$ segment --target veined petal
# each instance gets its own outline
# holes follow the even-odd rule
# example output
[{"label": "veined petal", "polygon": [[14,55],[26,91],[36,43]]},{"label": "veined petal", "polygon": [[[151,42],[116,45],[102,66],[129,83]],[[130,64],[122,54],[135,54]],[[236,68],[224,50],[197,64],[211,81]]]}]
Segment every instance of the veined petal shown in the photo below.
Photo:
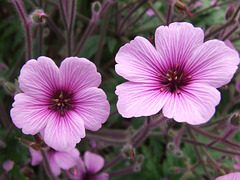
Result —
[{"label": "veined petal", "polygon": [[104,165],[104,161],[103,157],[100,156],[96,154],[92,153],[88,151],[84,153],[84,162],[86,166],[88,172],[93,173],[95,173],[99,171]]},{"label": "veined petal", "polygon": [[121,84],[116,87],[116,92],[114,92],[118,95],[118,99],[117,106],[119,113],[124,117],[128,118],[133,117],[148,116],[153,115],[159,112],[165,104],[169,98],[170,94],[166,91],[161,92],[160,89],[157,84],[135,83],[137,82],[126,82],[122,84]]},{"label": "veined petal", "polygon": [[195,83],[196,84],[191,84],[184,87],[184,91],[183,89],[180,94],[173,93],[171,97],[168,101],[163,108],[163,115],[169,118],[172,118],[178,122],[186,122],[193,125],[197,125],[202,124],[210,120],[210,118],[214,115],[215,111],[215,106],[219,104],[220,98],[220,92],[215,88],[214,87],[203,84],[199,84]]},{"label": "veined petal", "polygon": [[31,156],[31,165],[34,166],[35,166],[41,163],[42,159],[43,159],[40,151],[36,151],[30,148],[29,147],[29,151]]},{"label": "veined petal", "polygon": [[79,154],[80,155],[79,151],[75,148],[67,152],[64,152],[56,151],[54,155],[55,160],[59,167],[65,170],[67,170],[73,167],[77,164],[80,159],[80,158]]},{"label": "veined petal", "polygon": [[216,178],[215,180],[239,180],[240,178],[240,173],[238,172],[234,172],[236,173],[230,173],[226,175],[221,176]]},{"label": "veined petal", "polygon": [[195,49],[200,45],[203,43],[204,38],[204,34],[201,28],[195,28],[192,24],[185,22],[174,22],[176,23],[172,23],[168,26],[162,26],[158,27],[155,33],[155,40],[156,48],[161,55],[162,58],[161,61],[165,61],[166,67],[168,69],[170,69],[176,66],[176,64],[183,68],[185,63],[188,59],[193,53],[194,49]]},{"label": "veined petal", "polygon": [[18,128],[22,128],[23,133],[26,134],[36,135],[41,129],[45,128],[46,125],[50,115],[50,111],[48,109],[48,105],[44,106],[44,103],[41,104],[41,99],[39,100],[27,95],[24,93],[19,93],[14,97],[15,101],[12,106],[14,106],[13,107],[10,112],[11,117],[13,122]]},{"label": "veined petal", "polygon": [[232,78],[238,67],[237,66],[239,63],[239,57],[238,52],[228,47],[224,44],[224,42],[217,40],[211,40],[206,42],[195,50],[193,55],[192,55],[187,63],[186,68],[186,69],[191,76],[193,81],[198,83],[202,83],[209,84],[217,88],[229,83]]},{"label": "veined petal", "polygon": [[83,120],[73,111],[69,111],[63,116],[61,116],[57,113],[53,112],[45,129],[44,136],[44,140],[48,146],[49,146],[58,151],[69,151],[73,149],[76,145],[76,143],[79,143],[81,138],[85,137],[85,132]]},{"label": "veined petal", "polygon": [[135,39],[121,47],[117,54],[115,59],[118,64],[116,64],[115,69],[118,74],[128,80],[136,82],[142,82],[157,81],[157,75],[161,69],[161,64],[160,57],[156,50],[150,42],[146,39],[142,37],[138,36]]},{"label": "veined petal", "polygon": [[110,106],[107,100],[106,94],[100,89],[98,88],[93,87],[91,88],[87,88],[77,93],[74,99],[76,103],[75,109],[74,109],[82,119],[84,123],[85,128],[94,131],[96,131],[101,128],[102,124],[106,121],[109,115],[110,110]]},{"label": "veined petal", "polygon": [[97,87],[100,85],[101,81],[101,76],[97,71],[96,67],[93,63],[88,60],[84,58],[72,57],[68,57],[70,58],[67,58],[63,61],[62,62],[59,69],[60,73],[61,79],[62,88],[66,90],[77,92],[83,89],[91,87]]},{"label": "veined petal", "polygon": [[61,170],[57,163],[56,162],[54,156],[55,156],[55,152],[49,152],[51,153],[47,152],[47,155],[50,167],[52,172],[55,176],[59,176],[61,174]]},{"label": "veined petal", "polygon": [[39,99],[43,99],[48,100],[52,92],[52,90],[57,88],[58,86],[59,71],[57,66],[56,65],[53,60],[47,57],[42,56],[35,60],[30,60],[22,67],[19,78],[19,86],[21,90],[31,96],[36,97]]}]

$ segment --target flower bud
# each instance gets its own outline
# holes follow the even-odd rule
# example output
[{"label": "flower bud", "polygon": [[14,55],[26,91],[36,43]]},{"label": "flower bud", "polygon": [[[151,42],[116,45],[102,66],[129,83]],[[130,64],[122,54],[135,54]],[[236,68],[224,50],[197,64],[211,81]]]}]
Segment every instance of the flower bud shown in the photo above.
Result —
[{"label": "flower bud", "polygon": [[182,158],[183,156],[183,152],[180,150],[178,150],[174,152],[177,158]]},{"label": "flower bud", "polygon": [[233,126],[239,126],[240,124],[240,120],[239,113],[235,113],[231,118],[230,121]]},{"label": "flower bud", "polygon": [[44,13],[42,9],[37,9],[31,14],[31,18],[34,23],[44,23],[45,21],[46,14]]},{"label": "flower bud", "polygon": [[141,170],[141,165],[138,165],[134,166],[134,172],[140,172]]},{"label": "flower bud", "polygon": [[99,13],[101,9],[101,3],[98,1],[96,1],[92,3],[92,12]]},{"label": "flower bud", "polygon": [[191,14],[188,10],[188,8],[186,4],[185,4],[179,0],[177,2],[176,0],[175,6],[178,10],[186,12],[191,18],[193,18],[193,14]]},{"label": "flower bud", "polygon": [[3,77],[0,77],[0,86],[4,84],[5,80]]},{"label": "flower bud", "polygon": [[6,172],[10,171],[10,169],[11,171],[14,165],[14,161],[10,160],[6,160],[3,164],[2,167]]},{"label": "flower bud", "polygon": [[136,163],[141,164],[144,162],[144,155],[141,154],[141,155],[136,156]]},{"label": "flower bud", "polygon": [[7,82],[4,83],[3,86],[6,92],[11,95],[15,95],[16,89],[15,84],[12,83],[7,81]]},{"label": "flower bud", "polygon": [[235,10],[234,4],[231,4],[228,9],[225,17],[226,19],[227,20],[232,17],[233,14]]},{"label": "flower bud", "polygon": [[167,149],[171,151],[174,151],[175,147],[175,144],[173,142],[169,142],[167,145]]},{"label": "flower bud", "polygon": [[122,153],[125,158],[134,158],[135,156],[135,149],[130,145],[125,145],[122,150]]}]

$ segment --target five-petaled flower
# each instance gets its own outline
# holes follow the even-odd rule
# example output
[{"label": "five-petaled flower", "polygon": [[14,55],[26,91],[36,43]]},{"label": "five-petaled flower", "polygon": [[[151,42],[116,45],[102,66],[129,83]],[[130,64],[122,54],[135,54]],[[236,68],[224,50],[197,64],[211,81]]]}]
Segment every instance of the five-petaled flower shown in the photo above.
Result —
[{"label": "five-petaled flower", "polygon": [[97,175],[96,174],[104,165],[104,158],[99,155],[88,151],[84,153],[83,160],[81,158],[78,162],[77,166],[70,171],[70,173],[68,173],[70,179],[83,180],[108,180],[110,175],[104,172],[103,172]]},{"label": "five-petaled flower", "polygon": [[228,47],[221,40],[210,40],[203,43],[204,38],[204,34],[201,28],[195,28],[189,23],[184,22],[180,23],[176,22],[166,26],[161,26],[157,28],[155,35],[155,41],[156,49],[147,39],[138,36],[133,40],[122,47],[120,49],[116,56],[117,63],[115,68],[117,73],[129,81],[117,86],[116,91],[118,98],[117,107],[119,112],[122,116],[127,118],[153,115],[162,110],[164,117],[173,118],[178,122],[186,122],[193,125],[201,124],[206,122],[212,117],[215,112],[215,106],[219,104],[220,100],[220,92],[216,89],[228,83],[231,79],[236,70],[239,63],[239,56],[236,51]]},{"label": "five-petaled flower", "polygon": [[[49,165],[52,172],[55,176],[59,176],[61,173],[61,169],[68,170],[71,168],[72,168],[77,165],[80,160],[80,154],[78,150],[78,149],[75,148],[67,152],[63,152],[55,151],[54,149],[50,148],[46,150],[45,150]],[[43,158],[41,153],[40,151],[36,151],[30,148],[29,150],[31,155],[31,165],[34,166],[38,165],[42,162]]]},{"label": "five-petaled flower", "polygon": [[22,67],[19,78],[19,86],[23,93],[16,94],[11,113],[12,121],[18,128],[22,128],[23,133],[34,135],[40,131],[44,134],[43,138],[47,145],[59,151],[68,151],[74,148],[81,138],[85,137],[85,128],[94,131],[98,130],[107,119],[109,115],[110,107],[105,94],[101,89],[97,88],[101,82],[101,75],[97,72],[96,67],[92,62],[84,58],[72,57],[66,58],[61,64],[59,69],[51,58],[41,56],[36,60],[30,60]]}]

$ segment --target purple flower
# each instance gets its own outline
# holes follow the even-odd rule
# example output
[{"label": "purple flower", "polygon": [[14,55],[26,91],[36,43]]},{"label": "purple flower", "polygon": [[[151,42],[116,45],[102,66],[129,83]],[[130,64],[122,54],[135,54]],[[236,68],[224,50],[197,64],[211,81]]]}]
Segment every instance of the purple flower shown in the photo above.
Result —
[{"label": "purple flower", "polygon": [[101,76],[96,70],[95,65],[91,62],[84,58],[73,57],[67,58],[62,62],[59,69],[56,65],[50,58],[41,56],[36,60],[30,60],[22,67],[19,78],[19,86],[23,93],[20,93],[15,96],[15,101],[11,110],[11,115],[13,122],[18,128],[22,128],[23,133],[34,135],[42,130],[44,135],[43,138],[47,145],[59,151],[68,151],[74,148],[76,144],[80,142],[80,138],[85,137],[85,128],[94,131],[98,130],[107,119],[109,115],[110,107],[105,94],[101,89],[97,88],[101,82]]},{"label": "purple flower", "polygon": [[[68,152],[62,152],[53,150],[55,149],[49,148],[47,151],[47,156],[52,173],[56,176],[60,175],[61,173],[61,168],[65,170],[68,170],[73,167],[76,166],[80,159],[80,155],[79,151],[75,148]],[[32,149],[29,149],[32,158],[31,162],[32,166],[35,166],[41,163],[42,159],[43,159],[40,151],[36,151]]]},{"label": "purple flower", "polygon": [[73,169],[72,174],[69,174],[69,175],[71,179],[84,180],[107,180],[109,179],[109,175],[106,173],[102,173],[98,175],[94,175],[104,166],[104,159],[100,156],[98,155],[87,151],[87,152],[84,153],[84,158],[83,156],[84,162],[81,158],[77,166],[77,172],[76,169]]},{"label": "purple flower", "polygon": [[122,116],[127,118],[153,115],[162,110],[164,117],[173,118],[178,122],[185,122],[195,125],[205,123],[212,117],[215,112],[215,106],[219,104],[220,98],[220,92],[216,89],[228,83],[231,79],[237,68],[239,61],[238,53],[224,44],[224,42],[217,40],[211,40],[203,43],[204,35],[202,29],[193,27],[192,24],[184,22],[180,23],[175,22],[167,26],[161,26],[157,28],[155,35],[155,41],[156,49],[147,39],[138,36],[133,40],[122,47],[120,49],[116,56],[116,60],[117,64],[115,68],[117,73],[129,81],[117,86],[116,91],[118,98],[117,107],[119,112]]},{"label": "purple flower", "polygon": [[221,176],[215,179],[216,180],[239,180],[240,178],[240,173],[238,172],[234,173],[230,173],[226,175]]},{"label": "purple flower", "polygon": [[155,15],[155,13],[152,9],[148,9],[146,12],[147,15],[150,16],[150,17]]},{"label": "purple flower", "polygon": [[4,160],[4,164],[3,162],[2,167],[6,172],[11,171],[14,166],[14,161],[10,160],[6,160],[5,162]]}]

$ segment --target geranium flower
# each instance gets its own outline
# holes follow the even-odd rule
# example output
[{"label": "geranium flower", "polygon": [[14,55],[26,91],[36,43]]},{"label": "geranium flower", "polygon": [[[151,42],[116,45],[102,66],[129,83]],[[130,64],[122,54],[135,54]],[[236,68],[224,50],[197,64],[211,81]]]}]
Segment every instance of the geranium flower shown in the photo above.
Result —
[{"label": "geranium flower", "polygon": [[239,180],[240,178],[240,173],[238,172],[234,173],[230,173],[226,175],[221,176],[215,179],[216,180]]},{"label": "geranium flower", "polygon": [[215,112],[215,106],[219,104],[220,98],[220,92],[216,89],[228,83],[231,79],[237,68],[239,61],[238,53],[234,50],[228,47],[221,40],[211,40],[203,43],[204,35],[202,29],[193,27],[191,23],[179,23],[175,22],[167,26],[161,26],[157,28],[155,35],[155,41],[156,49],[147,39],[138,36],[133,40],[122,47],[120,49],[116,56],[117,63],[115,68],[117,73],[129,81],[117,86],[116,91],[118,98],[117,107],[119,112],[122,116],[127,118],[145,116],[150,116],[155,114],[162,110],[164,117],[173,118],[178,122],[185,122],[195,125],[205,123],[212,117]]},{"label": "geranium flower", "polygon": [[73,168],[71,173],[68,173],[70,179],[83,180],[108,180],[109,178],[109,174],[105,173],[104,172],[98,175],[94,175],[104,166],[104,159],[100,156],[94,153],[88,151],[84,153],[83,161],[81,158],[78,162],[78,164],[76,168]]},{"label": "geranium flower", "polygon": [[[67,152],[65,152],[55,151],[54,149],[50,148],[49,149],[45,151],[48,153],[46,153],[52,173],[56,176],[59,176],[61,173],[61,168],[65,170],[68,170],[73,167],[77,165],[80,159],[80,155],[79,151],[75,148]],[[43,158],[40,151],[36,151],[30,148],[29,150],[30,152],[31,158],[31,162],[32,166],[35,166],[41,163],[43,159]]]},{"label": "geranium flower", "polygon": [[36,60],[30,60],[22,67],[19,78],[19,86],[23,93],[16,94],[11,113],[12,121],[18,128],[22,128],[23,133],[34,135],[39,132],[42,131],[44,135],[43,138],[47,145],[59,151],[68,151],[74,148],[76,143],[80,142],[80,138],[85,137],[85,128],[94,131],[98,130],[107,119],[109,115],[110,107],[105,94],[101,89],[97,88],[101,82],[101,76],[96,70],[95,65],[91,62],[84,58],[73,57],[67,58],[62,62],[59,69],[56,65],[50,58],[41,56]]}]

